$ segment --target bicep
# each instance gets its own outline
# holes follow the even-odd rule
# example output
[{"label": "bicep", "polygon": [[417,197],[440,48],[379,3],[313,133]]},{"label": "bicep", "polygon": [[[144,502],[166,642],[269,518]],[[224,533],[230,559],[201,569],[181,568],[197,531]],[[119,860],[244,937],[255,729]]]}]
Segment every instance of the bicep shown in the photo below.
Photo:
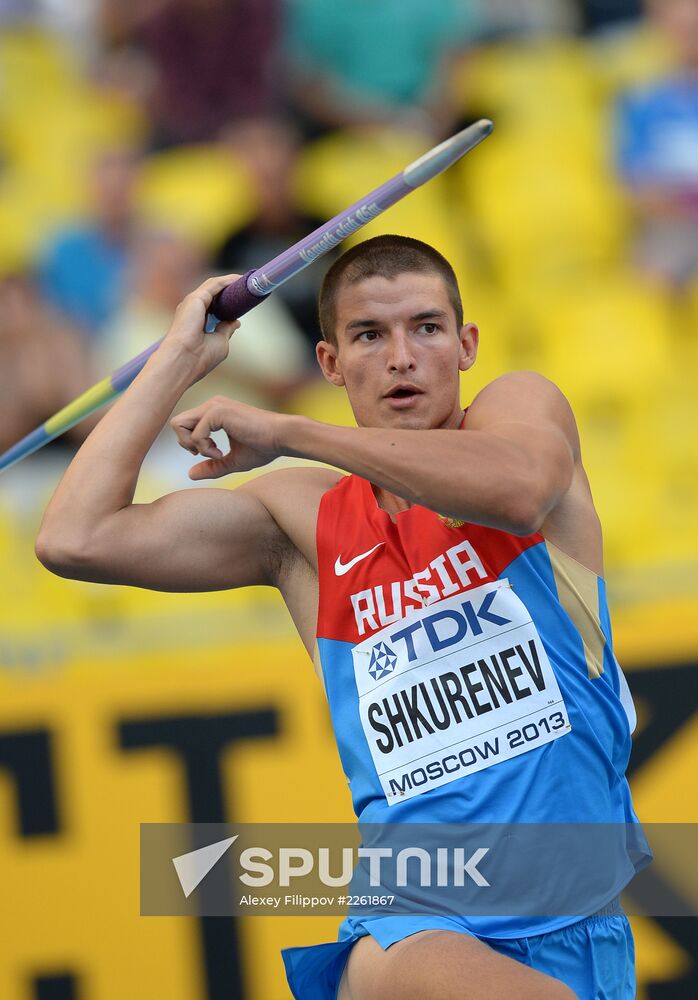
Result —
[{"label": "bicep", "polygon": [[267,509],[257,497],[241,488],[236,490],[206,488],[179,491],[165,496],[149,504],[132,504],[115,513],[101,528],[93,539],[81,578],[103,583],[127,585],[162,591],[183,592],[208,591],[271,583],[270,555],[279,544],[281,532]]}]

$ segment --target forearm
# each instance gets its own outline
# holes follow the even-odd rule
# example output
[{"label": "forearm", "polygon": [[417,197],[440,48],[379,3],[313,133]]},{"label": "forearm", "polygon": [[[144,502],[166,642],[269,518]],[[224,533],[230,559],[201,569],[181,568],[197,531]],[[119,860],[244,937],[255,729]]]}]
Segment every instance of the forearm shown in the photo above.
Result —
[{"label": "forearm", "polygon": [[156,352],[121,398],[103,417],[79,450],[62,479],[45,513],[41,534],[45,537],[49,534],[63,545],[78,549],[106,519],[132,502],[143,460],[181,396],[194,380],[191,360],[183,350],[170,347]]},{"label": "forearm", "polygon": [[290,418],[286,439],[286,452],[295,456],[329,463],[361,477],[413,504],[419,504],[451,517],[522,534],[531,533],[545,511],[546,501],[554,499],[549,490],[541,489],[535,461],[531,461],[531,455],[503,437],[477,430],[392,430],[368,428],[341,428],[302,418]]}]

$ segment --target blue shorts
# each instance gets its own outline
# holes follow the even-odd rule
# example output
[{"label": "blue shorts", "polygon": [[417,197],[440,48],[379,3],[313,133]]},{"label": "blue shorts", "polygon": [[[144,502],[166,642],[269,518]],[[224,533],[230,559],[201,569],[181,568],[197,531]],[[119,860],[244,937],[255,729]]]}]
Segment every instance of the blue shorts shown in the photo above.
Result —
[{"label": "blue shorts", "polygon": [[[561,981],[573,990],[580,1000],[635,1000],[634,942],[628,920],[617,901],[591,916],[559,929],[535,936],[516,939],[479,938],[496,951]],[[282,954],[292,995],[298,1000],[336,1000],[340,979],[351,949],[362,935],[358,933],[354,937],[321,945],[285,949]],[[467,933],[457,917],[403,917],[368,918],[361,922],[365,934],[370,933],[384,950],[397,941],[420,931],[434,928]]]}]

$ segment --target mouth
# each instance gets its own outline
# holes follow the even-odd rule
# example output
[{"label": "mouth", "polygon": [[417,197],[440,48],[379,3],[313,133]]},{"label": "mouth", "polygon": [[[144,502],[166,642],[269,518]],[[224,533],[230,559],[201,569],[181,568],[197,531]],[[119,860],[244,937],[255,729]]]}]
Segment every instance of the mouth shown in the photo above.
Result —
[{"label": "mouth", "polygon": [[413,384],[407,383],[401,383],[394,386],[385,394],[384,398],[388,400],[391,405],[398,407],[407,406],[416,401],[419,396],[423,395],[423,391]]}]

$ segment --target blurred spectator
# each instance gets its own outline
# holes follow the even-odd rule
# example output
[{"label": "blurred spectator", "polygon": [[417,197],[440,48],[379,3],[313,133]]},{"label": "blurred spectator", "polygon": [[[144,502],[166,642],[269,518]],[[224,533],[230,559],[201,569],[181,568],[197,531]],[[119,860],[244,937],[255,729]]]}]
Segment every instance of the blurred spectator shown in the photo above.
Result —
[{"label": "blurred spectator", "polygon": [[584,27],[589,31],[593,31],[610,27],[632,20],[638,19],[642,14],[642,0],[581,0],[580,5],[582,11]]},{"label": "blurred spectator", "polygon": [[39,0],[43,13],[44,22],[51,31],[62,36],[73,43],[75,49],[85,55],[87,50],[94,47],[96,4],[95,0]]},{"label": "blurred spectator", "polygon": [[457,117],[449,90],[452,63],[470,45],[482,22],[477,0],[354,0],[350,3],[331,3],[326,0],[288,0],[286,31],[286,58],[288,63],[291,103],[310,138],[326,130],[356,124],[390,124],[423,130],[436,136],[447,133]]},{"label": "blurred spectator", "polygon": [[649,274],[679,289],[698,275],[698,0],[646,0],[649,20],[669,43],[676,59],[674,73],[621,95],[617,106],[618,168],[630,191],[637,219],[636,257],[639,265]]},{"label": "blurred spectator", "polygon": [[[256,188],[257,210],[255,218],[246,226],[228,236],[216,255],[215,266],[218,271],[244,273],[269,261],[323,224],[327,220],[306,215],[296,210],[293,191],[294,172],[300,149],[300,137],[291,125],[283,121],[269,119],[237,123],[224,134],[224,140],[238,159],[247,165]],[[334,255],[326,255],[323,259],[308,266],[274,294],[282,299],[308,341],[309,353],[314,364],[314,345],[319,338],[317,314],[317,297],[324,274]]]},{"label": "blurred spectator", "polygon": [[119,307],[124,291],[125,272],[130,244],[135,226],[134,189],[140,161],[132,151],[116,150],[101,154],[94,164],[91,191],[92,209],[90,221],[70,226],[58,232],[44,249],[39,265],[39,278],[43,294],[70,322],[76,324],[89,336],[97,336]]},{"label": "blurred spectator", "polygon": [[488,0],[486,10],[488,36],[498,36],[521,35],[532,36],[554,34],[566,34],[574,31],[579,27],[580,17],[577,3],[573,0]]},{"label": "blurred spectator", "polygon": [[[30,277],[24,273],[0,278],[0,398],[2,402],[2,419],[0,423],[0,452],[5,451],[96,382],[88,344],[76,332],[60,322],[59,318],[42,302]],[[76,443],[83,441],[99,418],[94,414],[66,433],[67,438]]]},{"label": "blurred spectator", "polygon": [[199,283],[204,266],[203,255],[194,244],[180,236],[171,233],[142,230],[134,235],[124,277],[124,292],[122,302],[107,324],[99,347],[100,363],[105,373],[115,370],[165,334],[171,321],[174,311],[181,299]]},{"label": "blurred spectator", "polygon": [[4,27],[36,22],[40,17],[41,12],[39,0],[0,0],[0,26]]},{"label": "blurred spectator", "polygon": [[102,0],[102,30],[106,42],[117,48],[131,46],[144,55],[152,67],[154,79],[149,101],[156,146],[205,141],[215,138],[219,129],[233,118],[266,115],[273,111],[276,103],[274,79],[280,0],[142,0],[137,4],[114,0]]},{"label": "blurred spectator", "polygon": [[[141,232],[135,242],[128,270],[128,291],[123,305],[108,327],[102,348],[100,364],[106,373],[114,370],[164,336],[170,325],[174,310],[183,297],[200,282],[205,262],[199,250],[189,241],[168,232]],[[255,405],[277,408],[283,405],[287,396],[306,380],[311,367],[302,336],[280,300],[273,296],[242,318],[242,326],[231,342],[229,357],[202,382],[191,388],[178,405],[179,410],[195,406],[217,394],[227,395]]]},{"label": "blurred spectator", "polygon": [[96,0],[0,0],[0,26],[6,27],[19,26],[41,26],[54,35],[60,36],[72,43],[75,49],[84,55],[86,49],[92,48],[94,20]]}]

